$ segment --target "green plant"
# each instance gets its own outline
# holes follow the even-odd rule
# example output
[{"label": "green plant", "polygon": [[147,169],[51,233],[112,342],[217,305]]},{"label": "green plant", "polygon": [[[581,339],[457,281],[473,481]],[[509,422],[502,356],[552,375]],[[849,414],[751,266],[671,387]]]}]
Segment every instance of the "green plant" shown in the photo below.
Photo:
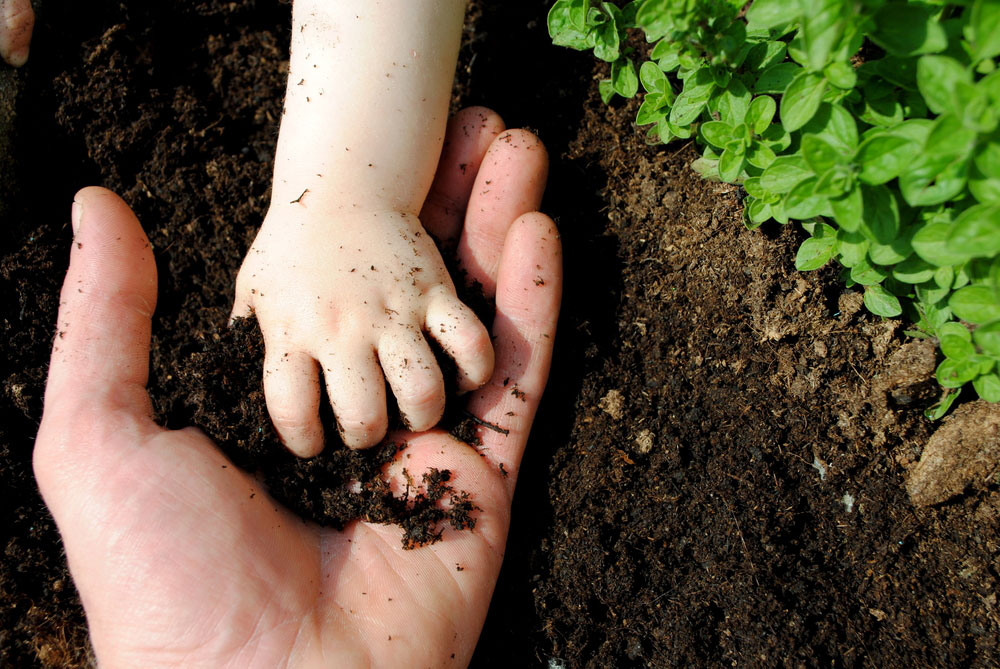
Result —
[{"label": "green plant", "polygon": [[[752,229],[767,221],[800,221],[811,236],[799,247],[795,264],[801,271],[817,269],[835,258],[848,286],[862,286],[867,310],[884,317],[906,316],[915,326],[910,335],[937,339],[944,356],[936,375],[946,394],[928,415],[941,416],[967,382],[986,400],[1000,402],[1000,69],[1000,0],[941,1],[871,0],[755,0],[744,13],[741,0],[637,0],[622,7],[588,0],[556,0],[547,18],[554,43],[586,51],[611,64],[611,78],[600,83],[601,98],[633,97],[644,89],[636,120],[653,143],[694,137],[703,153],[691,166],[703,176],[744,186],[746,225]],[[635,51],[625,45],[632,30],[641,31],[651,46],[638,69]]]}]

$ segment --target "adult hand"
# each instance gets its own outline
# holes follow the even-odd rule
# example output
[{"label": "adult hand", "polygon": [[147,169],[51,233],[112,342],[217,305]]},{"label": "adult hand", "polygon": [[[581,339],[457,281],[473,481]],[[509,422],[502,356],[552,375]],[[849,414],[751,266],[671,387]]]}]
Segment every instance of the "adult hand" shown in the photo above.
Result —
[{"label": "adult hand", "polygon": [[15,67],[24,65],[28,57],[31,37],[35,19],[33,10],[29,0],[0,0],[0,57],[9,64]]},{"label": "adult hand", "polygon": [[[167,430],[153,423],[146,389],[151,320],[157,294],[153,252],[135,216],[117,196],[96,187],[79,192],[74,205],[74,241],[62,298],[41,426],[33,459],[39,487],[60,529],[72,573],[86,612],[94,648],[102,666],[464,666],[474,651],[503,556],[512,494],[528,433],[548,372],[561,287],[560,240],[551,219],[535,212],[538,197],[524,195],[525,173],[541,169],[539,142],[526,132],[501,133],[476,169],[490,138],[468,125],[469,137],[446,148],[427,215],[439,236],[458,239],[463,267],[496,296],[496,371],[487,385],[469,396],[468,410],[506,433],[483,428],[479,451],[440,431],[392,435],[410,444],[400,456],[413,474],[430,467],[450,469],[455,487],[469,492],[480,509],[474,531],[449,531],[433,546],[404,552],[401,528],[353,522],[342,533],[305,523],[272,501],[251,476],[234,467],[198,429]],[[403,491],[402,462],[391,463],[386,475]],[[467,164],[464,175],[455,159]]]}]

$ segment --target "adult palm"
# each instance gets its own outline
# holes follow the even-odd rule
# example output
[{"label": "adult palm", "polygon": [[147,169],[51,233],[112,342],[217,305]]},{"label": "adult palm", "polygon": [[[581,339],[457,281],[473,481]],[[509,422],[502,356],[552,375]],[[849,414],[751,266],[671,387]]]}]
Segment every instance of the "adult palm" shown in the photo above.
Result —
[{"label": "adult palm", "polygon": [[34,455],[36,479],[62,534],[70,567],[86,611],[95,653],[103,666],[462,666],[473,653],[502,560],[514,483],[534,413],[547,376],[561,287],[560,246],[552,221],[537,212],[548,162],[540,142],[525,131],[503,132],[498,116],[473,108],[456,116],[422,220],[440,239],[457,241],[461,264],[497,301],[494,329],[497,363],[492,381],[468,398],[468,411],[507,432],[483,428],[477,450],[440,431],[394,435],[410,444],[385,473],[404,495],[402,466],[414,474],[432,467],[451,470],[455,487],[469,492],[479,509],[474,532],[447,531],[438,544],[403,551],[400,528],[354,521],[342,533],[306,523],[272,501],[252,476],[232,466],[209,439],[193,427],[171,432],[153,423],[146,389],[151,320],[157,294],[153,252],[134,215],[120,198],[100,188],[80,191],[74,205],[74,245],[64,286],[43,416]]}]

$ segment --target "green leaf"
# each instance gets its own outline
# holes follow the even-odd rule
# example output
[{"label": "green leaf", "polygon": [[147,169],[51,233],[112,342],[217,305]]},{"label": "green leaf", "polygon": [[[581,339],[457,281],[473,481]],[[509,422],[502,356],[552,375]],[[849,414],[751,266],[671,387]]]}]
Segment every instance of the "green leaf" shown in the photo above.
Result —
[{"label": "green leaf", "polygon": [[976,165],[981,171],[986,176],[993,179],[1000,179],[1000,137],[991,141],[982,143],[977,149],[974,159]]},{"label": "green leaf", "polygon": [[898,298],[887,291],[880,285],[871,285],[866,287],[864,297],[864,303],[866,307],[871,313],[887,318],[892,318],[902,314],[902,309]]},{"label": "green leaf", "polygon": [[976,344],[988,355],[998,358],[1000,358],[1000,321],[995,321],[978,327],[971,335]]},{"label": "green leaf", "polygon": [[[947,309],[950,317],[952,311],[947,306],[946,301],[952,291],[946,288],[940,288],[926,283],[915,286],[915,290],[920,300],[925,304],[942,306]],[[938,328],[941,324],[935,324]],[[947,319],[943,319],[942,322]]]},{"label": "green leaf", "polygon": [[679,126],[672,123],[667,120],[666,123],[671,133],[679,139],[687,139],[692,136],[694,131],[690,125],[684,126]]},{"label": "green leaf", "polygon": [[[855,184],[851,168],[844,165],[836,165],[828,170],[822,175],[818,179],[813,191],[815,195],[824,198],[837,198],[847,193],[853,189]],[[834,215],[831,208],[828,215]]]},{"label": "green leaf", "polygon": [[901,93],[901,101],[904,117],[909,118],[926,118],[930,113],[923,98],[917,90],[903,90]]},{"label": "green leaf", "polygon": [[848,6],[843,0],[810,0],[802,5],[809,10],[804,12],[800,24],[799,36],[810,69],[814,71],[822,70],[829,62],[831,52],[842,36],[847,22]]},{"label": "green leaf", "polygon": [[973,386],[981,399],[993,403],[1000,402],[1000,376],[995,372],[989,374],[981,375],[973,380]]},{"label": "green leaf", "polygon": [[935,273],[933,278],[935,285],[943,289],[951,289],[953,284],[955,275],[954,268],[949,266],[949,267],[938,268]]},{"label": "green leaf", "polygon": [[790,3],[785,0],[754,0],[746,14],[748,24],[753,28],[773,28],[794,21],[797,17],[797,8],[795,3]]},{"label": "green leaf", "polygon": [[801,129],[803,135],[815,135],[825,140],[842,154],[845,162],[853,157],[858,147],[858,135],[857,124],[852,114],[838,104],[832,104],[823,102],[814,116]]},{"label": "green leaf", "polygon": [[681,47],[680,43],[665,38],[659,40],[650,52],[650,59],[653,61],[657,61],[669,53],[678,51]]},{"label": "green leaf", "polygon": [[834,218],[840,227],[848,231],[858,231],[862,224],[864,210],[862,189],[856,186],[847,193],[839,197],[830,200]]},{"label": "green leaf", "polygon": [[952,253],[949,249],[947,241],[952,226],[947,223],[929,223],[919,229],[912,239],[912,246],[917,255],[933,265],[940,267],[955,265],[962,262],[964,256]]},{"label": "green leaf", "polygon": [[779,123],[773,123],[760,135],[760,139],[766,143],[775,153],[780,153],[790,147],[792,139],[790,134],[785,131]]},{"label": "green leaf", "polygon": [[781,118],[783,126],[787,131],[791,132],[800,128],[810,120],[819,108],[826,88],[826,80],[822,75],[806,71],[800,71],[790,83],[781,100]]},{"label": "green leaf", "polygon": [[742,171],[745,159],[746,147],[738,141],[732,141],[726,147],[719,160],[719,174],[722,180],[730,183],[736,181]]},{"label": "green leaf", "polygon": [[947,36],[941,24],[936,21],[933,9],[929,6],[914,2],[888,2],[874,16],[876,30],[869,35],[870,39],[890,53],[900,56],[934,53],[944,50],[948,45]]},{"label": "green leaf", "polygon": [[654,63],[650,61],[645,61],[640,68],[639,77],[644,89],[649,93],[673,93],[671,86],[664,72]]},{"label": "green leaf", "polygon": [[942,352],[946,357],[956,361],[963,361],[974,355],[976,351],[970,341],[966,340],[959,336],[951,335],[939,336],[939,345]]},{"label": "green leaf", "polygon": [[891,129],[903,121],[903,109],[901,103],[892,95],[880,98],[863,97],[863,110],[858,117],[862,122],[872,125]]},{"label": "green leaf", "polygon": [[875,185],[886,183],[903,172],[906,167],[910,165],[921,149],[920,144],[907,138],[886,133],[873,136],[862,142],[858,149],[857,160],[861,167],[859,179],[868,184]]},{"label": "green leaf", "polygon": [[973,162],[970,166],[968,179],[970,191],[977,200],[983,204],[1000,202],[1000,139],[994,139],[993,141],[983,142],[977,147],[973,157]]},{"label": "green leaf", "polygon": [[662,37],[675,28],[670,5],[675,4],[670,0],[648,0],[638,8],[635,19],[636,24],[645,32],[648,41],[654,41]]},{"label": "green leaf", "polygon": [[961,193],[965,187],[970,159],[975,145],[976,134],[963,126],[961,120],[950,114],[944,114],[936,120],[915,163],[902,173],[899,178],[900,191],[911,206],[926,206],[943,203]]},{"label": "green leaf", "polygon": [[[871,266],[866,259],[869,243],[862,235],[842,229],[836,231],[837,244],[835,251],[841,264],[848,268],[853,268],[863,263],[866,268]],[[886,276],[883,274],[879,281]]]},{"label": "green leaf", "polygon": [[947,56],[928,55],[920,58],[917,63],[917,82],[919,90],[930,110],[938,114],[949,112],[960,114],[961,110],[957,109],[955,95],[956,84],[960,82],[972,84],[972,74],[955,59]]},{"label": "green leaf", "polygon": [[708,68],[702,68],[693,74],[685,80],[683,89],[675,101],[671,111],[670,122],[682,127],[695,121],[704,109],[715,88],[714,80]]},{"label": "green leaf", "polygon": [[856,72],[853,67],[846,63],[837,61],[829,64],[824,68],[823,73],[827,80],[835,87],[842,90],[851,90],[856,86],[858,78]]},{"label": "green leaf", "polygon": [[954,292],[948,301],[948,305],[957,317],[969,323],[978,324],[988,323],[1000,319],[1000,302],[994,292],[986,286],[978,285],[971,285]]},{"label": "green leaf", "polygon": [[616,93],[626,98],[632,98],[637,94],[638,90],[639,82],[633,61],[629,58],[622,57],[613,62],[611,69],[611,79],[613,88]]},{"label": "green leaf", "polygon": [[976,85],[983,88],[996,104],[1000,104],[1000,69],[994,69],[994,71],[981,79]]},{"label": "green leaf", "polygon": [[595,44],[593,53],[597,59],[607,62],[615,62],[621,57],[620,38],[616,22],[612,19],[599,26],[593,31]]},{"label": "green leaf", "polygon": [[753,140],[748,148],[746,156],[748,162],[755,167],[761,169],[765,169],[771,165],[776,159],[775,153],[765,144],[757,140]]},{"label": "green leaf", "polygon": [[652,123],[659,123],[661,119],[665,119],[670,112],[670,106],[665,104],[663,95],[659,93],[648,93],[639,107],[639,111],[635,117],[636,125],[649,125]]},{"label": "green leaf", "polygon": [[615,95],[614,88],[611,79],[604,79],[599,82],[599,93],[603,103],[608,105]]},{"label": "green leaf", "polygon": [[1000,3],[995,0],[976,0],[973,4],[971,15],[966,31],[966,36],[971,45],[973,45],[972,56],[974,61],[978,61],[993,58],[1000,54]]},{"label": "green leaf", "polygon": [[705,179],[712,180],[717,180],[719,172],[718,169],[718,160],[701,157],[691,163],[692,170]]},{"label": "green leaf", "polygon": [[[861,231],[872,241],[881,244],[889,244],[896,239],[900,228],[900,215],[898,205],[894,193],[884,186],[861,186],[863,201],[863,213]],[[909,249],[913,248],[907,242],[905,246]]]},{"label": "green leaf", "polygon": [[892,268],[892,276],[897,280],[909,284],[920,284],[931,280],[935,274],[936,268],[925,261],[918,257],[911,257]]},{"label": "green leaf", "polygon": [[729,84],[733,74],[726,68],[721,66],[713,65],[710,68],[714,81],[718,89],[724,89]]},{"label": "green leaf", "polygon": [[721,53],[723,63],[728,67],[734,68],[739,66],[749,51],[747,40],[746,24],[742,21],[731,21],[718,38],[717,48]]},{"label": "green leaf", "polygon": [[885,270],[871,265],[862,257],[851,269],[850,276],[851,280],[860,285],[869,286],[873,286],[881,284],[886,278],[888,274]]},{"label": "green leaf", "polygon": [[811,237],[804,241],[798,250],[795,261],[795,266],[798,271],[809,271],[817,269],[824,265],[829,261],[833,254],[836,241],[835,238],[823,238]]},{"label": "green leaf", "polygon": [[936,375],[938,382],[942,387],[949,388],[959,388],[968,382],[973,380],[979,373],[979,369],[978,365],[967,360],[954,360],[950,358],[946,358],[939,365],[936,371]]},{"label": "green leaf", "polygon": [[717,114],[716,118],[734,126],[744,122],[750,104],[751,94],[739,79],[732,79],[724,89],[718,87],[709,99],[708,106],[709,110]]},{"label": "green leaf", "polygon": [[574,28],[584,31],[589,27],[588,23],[588,19],[591,12],[591,5],[590,0],[580,0],[582,1],[571,2],[569,10],[569,19]]},{"label": "green leaf", "polygon": [[883,58],[861,66],[862,68],[869,67],[879,76],[891,83],[907,90],[917,90],[916,75],[917,57],[899,57],[889,55]]},{"label": "green leaf", "polygon": [[658,93],[649,93],[644,96],[643,102],[637,114],[636,121],[637,125],[646,125],[657,123],[662,119],[666,118],[670,111],[668,99],[664,94]]},{"label": "green leaf", "polygon": [[761,187],[768,192],[782,194],[790,192],[796,185],[813,175],[813,173],[804,159],[799,155],[792,156],[779,156],[761,175]]},{"label": "green leaf", "polygon": [[987,205],[981,204],[965,210],[953,223],[947,242],[948,250],[967,259],[981,257],[992,257],[1000,253],[1000,204]]},{"label": "green leaf", "polygon": [[767,221],[772,217],[771,210],[771,206],[759,200],[755,200],[746,207],[747,215],[751,223],[758,225]]},{"label": "green leaf", "polygon": [[662,39],[654,48],[649,57],[656,61],[656,65],[664,72],[671,72],[677,69],[680,65],[679,55],[682,47],[681,43],[672,42],[667,39]]},{"label": "green leaf", "polygon": [[827,206],[827,201],[823,198],[815,195],[815,189],[819,179],[815,177],[810,177],[794,186],[785,197],[782,203],[783,212],[790,218],[801,220],[809,219],[822,214]]},{"label": "green leaf", "polygon": [[955,290],[959,289],[969,284],[971,280],[969,273],[969,267],[967,263],[958,265],[954,268],[955,274],[955,278],[952,287]]},{"label": "green leaf", "polygon": [[766,70],[768,68],[783,61],[786,54],[787,48],[786,44],[781,41],[768,41],[754,45],[750,50],[744,62],[744,66],[749,70],[754,72]]},{"label": "green leaf", "polygon": [[950,308],[943,302],[936,302],[926,296],[926,292],[919,286],[914,287],[918,298],[917,308],[921,316],[921,321],[917,324],[924,329],[933,332],[937,331],[942,325],[952,319],[953,314]]},{"label": "green leaf", "polygon": [[777,105],[772,97],[765,95],[754,98],[747,111],[745,121],[751,128],[754,134],[760,135],[765,132],[771,123],[777,110]]},{"label": "green leaf", "polygon": [[980,202],[986,204],[1000,202],[1000,179],[996,178],[992,178],[984,174],[975,160],[969,167],[968,180],[968,187],[973,196]]},{"label": "green leaf", "polygon": [[840,152],[825,140],[816,135],[808,135],[802,138],[801,150],[804,158],[813,172],[820,175],[824,174],[834,166],[846,162]]},{"label": "green leaf", "polygon": [[972,338],[971,334],[966,326],[956,321],[949,321],[941,326],[937,331],[936,334],[939,338],[946,336],[953,336],[961,338],[967,342],[971,342]]},{"label": "green leaf", "polygon": [[760,177],[750,177],[743,181],[743,186],[749,196],[763,200],[770,195],[761,185],[761,181]]},{"label": "green leaf", "polygon": [[757,80],[753,88],[753,92],[757,94],[784,94],[791,83],[799,73],[804,72],[803,68],[796,64],[791,62],[784,62],[772,66],[765,70]]},{"label": "green leaf", "polygon": [[962,392],[951,389],[946,389],[940,400],[934,405],[924,411],[924,416],[931,420],[938,420],[947,413],[951,406]]},{"label": "green leaf", "polygon": [[[620,26],[627,29],[635,28],[639,27],[636,21],[636,15],[638,10],[645,2],[645,0],[633,0],[620,9],[621,15],[617,20]],[[604,4],[611,5],[611,3],[601,3]]]},{"label": "green leaf", "polygon": [[903,261],[912,254],[912,248],[904,237],[889,244],[880,244],[872,242],[869,248],[868,255],[870,261],[875,264],[884,265],[891,265]]},{"label": "green leaf", "polygon": [[585,50],[595,47],[595,37],[593,33],[586,29],[582,22],[576,25],[572,19],[573,14],[580,15],[584,7],[584,0],[557,0],[550,10],[547,17],[547,24],[550,37],[555,45],[568,47],[578,50]]},{"label": "green leaf", "polygon": [[963,82],[958,82],[955,86],[955,104],[957,109],[961,110],[961,118],[964,126],[968,129],[978,133],[989,134],[998,126],[998,115],[991,98],[983,87],[976,86]]}]

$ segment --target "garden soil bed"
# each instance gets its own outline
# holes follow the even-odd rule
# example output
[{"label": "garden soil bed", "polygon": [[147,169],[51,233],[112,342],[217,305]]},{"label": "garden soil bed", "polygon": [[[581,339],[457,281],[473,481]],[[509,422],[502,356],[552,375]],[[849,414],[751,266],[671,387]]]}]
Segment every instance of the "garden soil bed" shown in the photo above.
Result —
[{"label": "garden soil bed", "polygon": [[[799,275],[791,262],[803,233],[793,226],[744,230],[739,187],[700,181],[686,167],[696,155],[690,145],[647,146],[633,124],[635,102],[602,106],[595,92],[602,69],[587,56],[550,46],[545,29],[546,1],[472,3],[453,103],[490,105],[512,126],[531,126],[546,143],[554,160],[544,207],[560,225],[566,258],[566,291],[552,375],[523,465],[504,568],[473,666],[524,666],[996,666],[1000,631],[997,604],[1000,496],[995,484],[938,506],[917,508],[907,498],[904,476],[936,428],[921,413],[935,397],[933,348],[906,340],[903,324],[870,316],[830,269]],[[192,360],[208,360],[229,312],[234,276],[265,211],[287,59],[290,6],[277,0],[145,2],[42,0],[30,63],[20,72],[0,67],[0,494],[0,666],[88,665],[85,624],[53,523],[37,494],[30,466],[60,285],[68,259],[71,195],[82,185],[99,184],[117,191],[133,206],[156,248],[161,285],[154,334],[151,389],[159,416],[170,428],[190,423],[212,378],[192,378]]]}]

